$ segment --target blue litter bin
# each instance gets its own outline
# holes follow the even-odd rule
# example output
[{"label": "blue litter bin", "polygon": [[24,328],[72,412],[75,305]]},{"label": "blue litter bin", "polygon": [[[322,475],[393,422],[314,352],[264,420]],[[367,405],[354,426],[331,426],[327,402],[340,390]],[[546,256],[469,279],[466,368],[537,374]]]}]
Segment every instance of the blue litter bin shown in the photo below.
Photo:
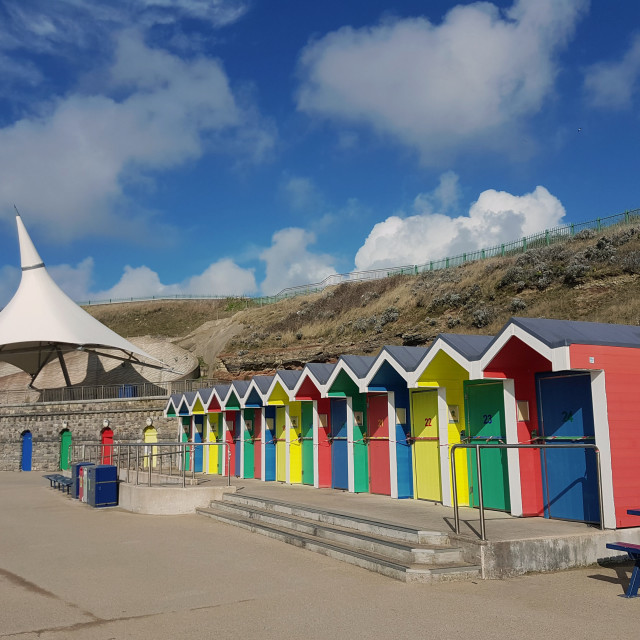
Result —
[{"label": "blue litter bin", "polygon": [[96,465],[88,468],[88,488],[87,501],[90,506],[98,508],[99,507],[116,506],[118,503],[117,478],[117,469],[115,465]]}]

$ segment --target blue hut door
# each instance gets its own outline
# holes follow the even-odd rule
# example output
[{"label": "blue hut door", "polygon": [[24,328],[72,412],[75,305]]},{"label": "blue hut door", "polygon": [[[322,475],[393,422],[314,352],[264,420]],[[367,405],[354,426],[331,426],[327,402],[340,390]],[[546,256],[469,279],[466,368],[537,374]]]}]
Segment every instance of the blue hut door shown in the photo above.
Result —
[{"label": "blue hut door", "polygon": [[275,481],[276,477],[276,448],[274,440],[276,436],[275,431],[275,418],[276,416],[275,407],[270,406],[265,408],[265,421],[264,430],[265,451],[264,474],[265,481]]},{"label": "blue hut door", "polygon": [[[204,415],[196,415],[194,418],[194,422],[193,443],[202,443],[203,439]],[[194,446],[194,465],[196,473],[201,473],[203,470],[203,446]]]},{"label": "blue hut door", "polygon": [[32,433],[29,431],[25,431],[22,435],[21,469],[21,471],[32,471]]},{"label": "blue hut door", "polygon": [[[542,450],[543,492],[545,517],[586,522],[600,522],[597,468],[594,450],[574,449]],[[560,374],[556,372],[536,375],[540,434],[546,444],[595,444],[594,422],[591,389],[591,379],[589,374]]]},{"label": "blue hut door", "polygon": [[339,399],[331,398],[331,426],[332,442],[331,446],[332,456],[332,488],[348,490],[348,458],[347,435],[347,404],[346,399]]}]

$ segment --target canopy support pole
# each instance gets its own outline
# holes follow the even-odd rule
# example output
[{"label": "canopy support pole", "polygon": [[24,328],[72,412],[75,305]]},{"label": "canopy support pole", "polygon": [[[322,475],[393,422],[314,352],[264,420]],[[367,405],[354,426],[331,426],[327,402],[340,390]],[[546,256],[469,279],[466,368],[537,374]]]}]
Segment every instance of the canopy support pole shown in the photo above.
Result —
[{"label": "canopy support pole", "polygon": [[65,381],[67,387],[71,387],[72,385],[64,359],[61,349],[56,344],[56,349],[58,357],[63,374]]}]

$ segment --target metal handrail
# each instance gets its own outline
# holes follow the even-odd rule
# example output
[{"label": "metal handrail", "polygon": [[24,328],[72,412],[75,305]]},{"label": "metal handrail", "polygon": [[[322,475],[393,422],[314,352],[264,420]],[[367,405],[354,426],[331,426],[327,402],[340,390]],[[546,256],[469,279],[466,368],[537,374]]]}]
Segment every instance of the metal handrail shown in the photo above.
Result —
[{"label": "metal handrail", "polygon": [[600,449],[594,444],[484,444],[458,443],[451,446],[450,452],[452,475],[455,533],[460,534],[459,507],[458,503],[455,458],[455,450],[461,448],[476,449],[477,479],[480,519],[480,539],[486,542],[486,528],[483,497],[482,492],[482,479],[480,449],[486,448],[515,449],[557,449],[561,448],[568,449],[578,448],[585,449],[594,449],[596,457],[598,484],[598,490],[600,517],[600,529],[604,531],[603,502],[601,472]]},{"label": "metal handrail", "polygon": [[[112,460],[115,458],[118,478],[123,465],[122,458],[124,451],[126,452],[127,484],[130,480],[129,473],[131,469],[131,452],[135,450],[135,484],[139,485],[140,457],[140,448],[151,449],[143,454],[143,460],[147,458],[148,472],[148,486],[152,486],[152,477],[155,459],[160,459],[160,472],[162,476],[162,458],[168,456],[170,465],[169,476],[173,477],[173,459],[177,456],[180,463],[183,489],[186,485],[186,477],[187,469],[186,458],[188,449],[193,462],[193,454],[196,447],[222,446],[227,448],[227,485],[231,486],[231,450],[228,442],[221,441],[217,442],[204,442],[198,443],[190,442],[104,443],[92,442],[69,445],[69,465],[75,461],[75,451],[82,447],[81,460],[102,460],[106,457]],[[195,480],[195,463],[190,464],[191,478]],[[153,452],[153,449],[172,448],[167,452]],[[87,447],[89,451],[89,458],[87,458]],[[90,455],[93,449],[94,456]]]},{"label": "metal handrail", "polygon": [[17,404],[30,404],[48,402],[66,402],[96,400],[121,400],[147,398],[165,398],[175,393],[182,393],[212,387],[224,381],[212,378],[193,379],[161,382],[129,383],[123,383],[107,385],[89,385],[41,389],[21,388],[0,390],[0,405]]}]

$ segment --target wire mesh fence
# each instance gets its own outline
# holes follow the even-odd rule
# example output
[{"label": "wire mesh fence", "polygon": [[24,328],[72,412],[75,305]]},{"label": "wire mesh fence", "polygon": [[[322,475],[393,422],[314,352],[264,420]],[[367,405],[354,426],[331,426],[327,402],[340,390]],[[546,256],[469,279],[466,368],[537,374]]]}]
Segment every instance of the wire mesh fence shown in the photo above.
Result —
[{"label": "wire mesh fence", "polygon": [[530,249],[539,248],[571,239],[583,231],[590,229],[597,232],[609,227],[640,222],[640,208],[625,212],[580,223],[572,223],[545,230],[519,239],[489,247],[415,265],[407,265],[329,275],[320,282],[300,285],[283,289],[272,296],[251,297],[242,295],[234,296],[183,294],[177,294],[170,296],[158,296],[125,298],[80,302],[83,306],[112,303],[161,300],[215,299],[219,300],[240,301],[246,305],[263,306],[298,296],[321,292],[328,287],[350,282],[359,282],[397,276],[417,275],[421,273],[456,267],[471,262],[492,258],[509,256],[525,252]]}]

